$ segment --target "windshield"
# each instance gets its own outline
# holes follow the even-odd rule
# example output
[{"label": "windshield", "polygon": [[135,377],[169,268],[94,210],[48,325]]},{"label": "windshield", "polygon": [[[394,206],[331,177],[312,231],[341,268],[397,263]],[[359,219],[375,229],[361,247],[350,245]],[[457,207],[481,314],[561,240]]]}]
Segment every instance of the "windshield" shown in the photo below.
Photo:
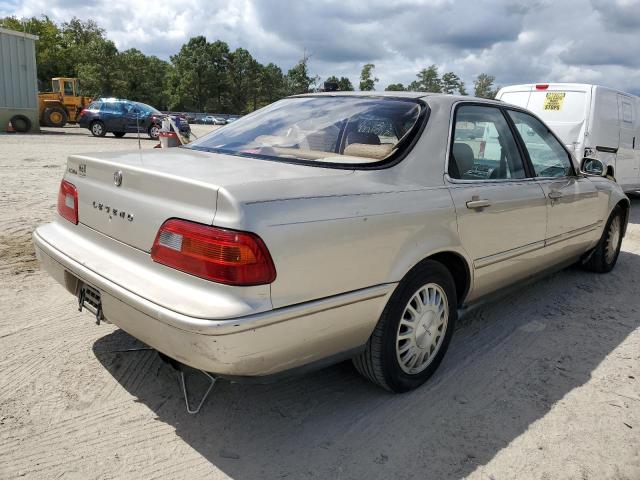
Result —
[{"label": "windshield", "polygon": [[260,158],[308,162],[319,162],[325,164],[365,164],[384,160],[400,150],[416,124],[422,108],[417,100],[347,96],[310,96],[284,99],[240,119],[190,144],[188,148],[250,156]]},{"label": "windshield", "polygon": [[161,112],[154,108],[146,104],[138,102],[132,102],[145,113],[150,114],[161,114]]}]

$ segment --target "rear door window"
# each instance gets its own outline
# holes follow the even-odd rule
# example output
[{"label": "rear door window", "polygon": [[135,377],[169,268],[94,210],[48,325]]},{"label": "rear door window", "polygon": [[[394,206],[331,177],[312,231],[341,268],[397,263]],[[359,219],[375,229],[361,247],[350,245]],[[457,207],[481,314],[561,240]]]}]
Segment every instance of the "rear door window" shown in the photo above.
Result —
[{"label": "rear door window", "polygon": [[569,154],[564,148],[562,144],[556,139],[545,125],[534,117],[523,112],[508,110],[509,115],[513,121],[520,136],[528,152],[536,177],[558,177],[569,176],[574,174],[572,163]]},{"label": "rear door window", "polygon": [[524,164],[511,130],[500,108],[475,105],[464,105],[456,109],[453,142],[451,149],[449,165],[449,176],[454,179],[471,180],[501,180],[526,178]]}]

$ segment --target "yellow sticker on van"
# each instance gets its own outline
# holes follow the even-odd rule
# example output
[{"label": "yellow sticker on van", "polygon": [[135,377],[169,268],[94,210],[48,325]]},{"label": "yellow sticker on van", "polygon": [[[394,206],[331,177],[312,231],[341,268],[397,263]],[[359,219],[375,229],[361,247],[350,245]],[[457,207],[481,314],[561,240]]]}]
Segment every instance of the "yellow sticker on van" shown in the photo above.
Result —
[{"label": "yellow sticker on van", "polygon": [[566,94],[563,92],[547,92],[544,103],[544,110],[560,111],[562,108],[564,100]]}]

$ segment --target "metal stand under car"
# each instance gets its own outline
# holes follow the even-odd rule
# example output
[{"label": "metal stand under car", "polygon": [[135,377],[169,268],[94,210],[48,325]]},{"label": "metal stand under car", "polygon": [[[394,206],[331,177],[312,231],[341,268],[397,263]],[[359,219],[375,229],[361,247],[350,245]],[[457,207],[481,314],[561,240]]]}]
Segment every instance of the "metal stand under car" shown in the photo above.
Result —
[{"label": "metal stand under car", "polygon": [[210,394],[217,380],[217,378],[202,370],[195,370],[202,373],[209,380],[209,384],[206,391],[205,391],[196,407],[192,408],[186,384],[186,379],[184,365],[160,352],[157,353],[161,359],[175,370],[179,372],[179,380],[185,402],[186,409],[189,414],[197,414]]}]

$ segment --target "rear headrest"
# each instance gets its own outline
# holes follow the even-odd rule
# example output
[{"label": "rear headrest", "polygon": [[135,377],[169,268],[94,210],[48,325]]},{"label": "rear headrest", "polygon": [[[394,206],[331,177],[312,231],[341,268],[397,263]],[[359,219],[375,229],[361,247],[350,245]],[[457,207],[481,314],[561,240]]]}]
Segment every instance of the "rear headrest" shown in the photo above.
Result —
[{"label": "rear headrest", "polygon": [[464,143],[457,142],[453,144],[452,154],[458,170],[457,178],[461,178],[465,173],[473,168],[475,160],[473,150],[468,144]]},{"label": "rear headrest", "polygon": [[382,159],[388,156],[393,151],[393,145],[389,144],[376,145],[357,143],[353,143],[346,146],[343,155],[376,159]]},{"label": "rear headrest", "polygon": [[346,145],[355,144],[355,143],[359,144],[380,145],[380,140],[378,135],[371,133],[352,131],[347,136]]}]

